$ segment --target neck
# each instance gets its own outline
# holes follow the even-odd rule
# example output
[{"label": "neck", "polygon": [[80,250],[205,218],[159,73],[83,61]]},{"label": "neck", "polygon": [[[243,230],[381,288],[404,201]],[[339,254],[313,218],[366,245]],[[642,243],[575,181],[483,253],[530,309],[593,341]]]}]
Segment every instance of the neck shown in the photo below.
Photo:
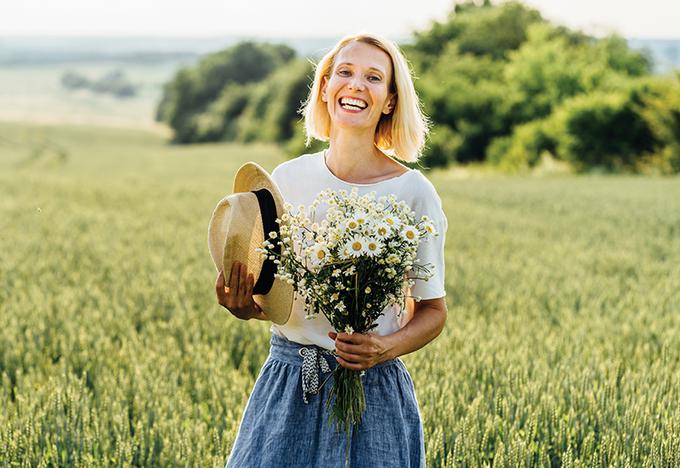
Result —
[{"label": "neck", "polygon": [[329,147],[326,154],[326,163],[330,170],[338,177],[344,180],[363,180],[367,175],[379,172],[386,156],[374,145],[374,137],[375,129],[362,129],[356,132],[342,131],[331,131]]}]

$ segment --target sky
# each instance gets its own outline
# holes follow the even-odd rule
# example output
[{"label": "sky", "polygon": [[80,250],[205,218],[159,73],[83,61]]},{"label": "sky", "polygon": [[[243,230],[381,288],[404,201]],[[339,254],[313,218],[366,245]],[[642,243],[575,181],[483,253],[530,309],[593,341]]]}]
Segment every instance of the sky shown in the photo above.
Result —
[{"label": "sky", "polygon": [[[51,36],[152,36],[199,37],[247,36],[254,37],[335,37],[366,30],[393,38],[410,36],[412,31],[426,29],[433,20],[443,21],[453,6],[453,0],[359,0],[352,1],[302,0],[165,0],[161,2],[154,0],[3,0],[0,9],[0,36],[30,35]],[[632,38],[680,39],[680,0],[524,0],[550,20],[598,36],[613,32]]]}]

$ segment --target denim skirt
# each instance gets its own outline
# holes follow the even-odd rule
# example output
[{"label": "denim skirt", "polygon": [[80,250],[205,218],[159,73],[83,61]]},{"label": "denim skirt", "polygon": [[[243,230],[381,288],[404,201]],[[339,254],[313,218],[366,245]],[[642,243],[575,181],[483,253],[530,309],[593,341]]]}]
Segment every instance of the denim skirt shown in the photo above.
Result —
[{"label": "denim skirt", "polygon": [[[241,419],[238,433],[226,464],[227,468],[323,467],[344,468],[348,437],[328,421],[329,413],[326,402],[333,380],[332,376],[322,385],[332,370],[339,365],[329,351],[315,345],[303,345],[272,333],[270,341],[270,352],[259,373]],[[353,468],[418,468],[425,467],[425,452],[423,427],[413,382],[402,360],[397,357],[366,370],[362,378],[366,397],[366,406],[359,429],[352,430],[349,446],[349,466]]]}]

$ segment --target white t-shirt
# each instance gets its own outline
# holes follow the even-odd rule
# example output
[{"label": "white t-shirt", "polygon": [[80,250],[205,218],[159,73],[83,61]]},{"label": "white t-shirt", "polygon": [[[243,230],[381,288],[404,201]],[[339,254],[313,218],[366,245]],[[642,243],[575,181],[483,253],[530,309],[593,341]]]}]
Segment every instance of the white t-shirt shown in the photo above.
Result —
[{"label": "white t-shirt", "polygon": [[[411,294],[426,299],[442,298],[446,295],[444,284],[444,248],[447,226],[447,219],[443,211],[440,198],[431,182],[418,169],[412,169],[397,177],[370,184],[349,183],[337,177],[328,169],[324,157],[324,150],[313,154],[306,154],[279,164],[270,174],[280,190],[285,201],[291,203],[295,210],[302,203],[307,209],[322,190],[326,189],[351,191],[353,187],[357,187],[359,197],[375,190],[376,199],[393,193],[398,201],[403,199],[415,213],[417,222],[423,214],[430,217],[439,236],[432,237],[420,243],[417,253],[418,264],[430,263],[430,272],[434,274],[428,281],[415,279],[415,283],[411,289]],[[292,341],[303,344],[314,344],[330,350],[335,348],[335,342],[328,336],[328,332],[334,331],[329,321],[321,312],[312,319],[305,319],[304,299],[296,294],[290,318],[284,325],[272,324],[270,330]],[[382,336],[394,333],[404,325],[405,312],[398,316],[400,306],[392,305],[387,307],[377,320],[378,326],[370,332]],[[322,204],[317,207],[314,221],[319,222],[325,218],[327,205]]]}]

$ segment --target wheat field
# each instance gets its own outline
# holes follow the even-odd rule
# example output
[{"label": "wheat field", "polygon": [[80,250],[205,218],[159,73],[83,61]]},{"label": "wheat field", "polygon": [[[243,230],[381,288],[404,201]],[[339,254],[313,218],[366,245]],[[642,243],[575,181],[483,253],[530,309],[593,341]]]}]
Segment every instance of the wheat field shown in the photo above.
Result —
[{"label": "wheat field", "polygon": [[[287,156],[274,146],[222,144],[170,146],[157,134],[134,130],[0,123],[0,466],[224,466],[249,394],[270,347],[268,323],[237,320],[215,302],[215,273],[207,248],[207,224],[217,200],[229,193],[236,168],[252,159],[270,171]],[[428,467],[479,466],[594,466],[680,467],[680,179],[615,176],[504,177],[484,174],[462,177],[451,169],[428,174],[442,198],[448,221],[446,271],[448,318],[443,334],[419,351],[402,357],[414,380],[425,431]]]}]

